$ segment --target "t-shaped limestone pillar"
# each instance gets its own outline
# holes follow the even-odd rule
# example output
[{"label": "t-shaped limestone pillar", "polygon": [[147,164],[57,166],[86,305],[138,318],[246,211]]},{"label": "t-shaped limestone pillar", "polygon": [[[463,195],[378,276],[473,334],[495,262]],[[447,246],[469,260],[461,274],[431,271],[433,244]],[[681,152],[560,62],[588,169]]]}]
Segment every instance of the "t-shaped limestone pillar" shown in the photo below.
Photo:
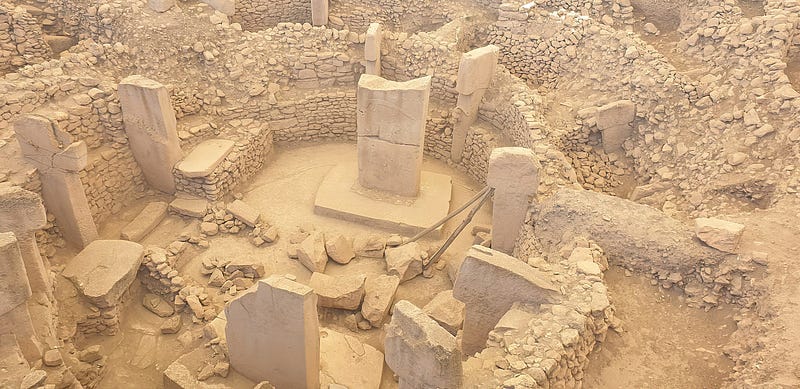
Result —
[{"label": "t-shaped limestone pillar", "polygon": [[13,333],[26,359],[32,361],[41,357],[41,346],[36,336],[33,324],[26,303],[31,295],[31,290],[26,272],[25,265],[18,246],[16,237],[10,232],[2,232],[0,236],[0,334]]},{"label": "t-shaped limestone pillar", "polygon": [[454,336],[448,332],[419,308],[403,299],[395,304],[391,321],[386,327],[385,344],[385,357],[387,365],[399,376],[399,388],[403,389],[430,388],[453,389],[462,388],[462,355]]},{"label": "t-shaped limestone pillar", "polygon": [[316,26],[320,26],[327,25],[329,16],[329,0],[311,0],[312,25]]},{"label": "t-shaped limestone pillar", "polygon": [[533,151],[527,148],[516,147],[494,148],[490,157],[487,178],[487,184],[494,189],[492,225],[492,248],[508,254],[512,254],[521,227],[524,222],[527,213],[529,202],[529,196],[537,194],[539,180],[538,173],[540,165]]},{"label": "t-shaped limestone pillar", "polygon": [[148,183],[158,190],[168,193],[174,193],[176,189],[173,173],[173,166],[183,157],[177,133],[177,121],[166,88],[159,82],[137,75],[132,75],[122,80],[118,88],[118,93],[121,105],[125,130],[129,140],[131,150],[143,173]]},{"label": "t-shaped limestone pillar", "polygon": [[422,166],[425,130],[427,119],[431,80],[429,76],[405,82],[390,81],[374,75],[364,74],[359,80],[357,99],[357,132],[359,183],[363,187],[387,192],[403,196],[416,197],[419,192]]},{"label": "t-shaped limestone pillar", "polygon": [[491,82],[498,61],[499,49],[492,44],[463,54],[460,62],[456,89],[459,94],[455,111],[455,123],[451,148],[451,159],[456,162],[461,161],[466,141],[467,133],[470,127],[476,121],[482,99]]},{"label": "t-shaped limestone pillar", "polygon": [[22,260],[24,264],[23,271],[26,275],[25,282],[35,292],[42,292],[49,296],[53,295],[49,273],[39,252],[34,233],[46,224],[46,213],[40,197],[34,193],[6,183],[0,185],[0,232],[12,232],[15,236],[15,247],[19,245]]},{"label": "t-shaped limestone pillar", "polygon": [[231,366],[246,377],[256,382],[267,381],[279,388],[298,388],[319,389],[320,354],[319,323],[317,313],[317,296],[310,287],[292,281],[282,276],[272,276],[259,282],[245,294],[230,303],[225,309],[227,324],[225,329]]},{"label": "t-shaped limestone pillar", "polygon": [[[40,115],[25,115],[15,122],[14,127],[23,155],[27,161],[37,168],[42,184],[42,195],[47,210],[53,214],[66,240],[82,248],[97,238],[98,234],[80,177],[81,170],[86,166],[88,151],[86,145],[83,141],[74,142],[70,134],[60,129],[54,120]],[[22,242],[26,237],[18,233],[18,238]],[[43,222],[34,229],[44,227]]]},{"label": "t-shaped limestone pillar", "polygon": [[366,35],[365,46],[364,51],[366,63],[366,74],[381,76],[381,56],[382,34],[382,29],[380,23],[371,23],[368,28]]},{"label": "t-shaped limestone pillar", "polygon": [[494,250],[481,246],[473,246],[468,251],[457,276],[453,290],[454,297],[465,304],[465,317],[463,329],[462,347],[466,355],[472,355],[484,348],[489,333],[515,302],[532,304],[553,303],[559,298],[560,292],[552,282],[548,275],[515,258]]}]

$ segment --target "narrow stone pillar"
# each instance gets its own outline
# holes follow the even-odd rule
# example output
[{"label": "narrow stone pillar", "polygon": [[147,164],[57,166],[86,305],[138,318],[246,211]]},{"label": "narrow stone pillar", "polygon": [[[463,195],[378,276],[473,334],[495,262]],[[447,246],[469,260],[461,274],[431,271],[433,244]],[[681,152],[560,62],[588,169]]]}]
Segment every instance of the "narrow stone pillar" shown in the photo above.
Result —
[{"label": "narrow stone pillar", "polygon": [[14,334],[19,346],[27,360],[32,361],[41,358],[42,352],[41,344],[37,338],[32,320],[26,303],[32,294],[27,275],[25,265],[14,234],[10,232],[2,232],[0,236],[0,334]]},{"label": "narrow stone pillar", "polygon": [[327,25],[329,16],[329,0],[311,0],[312,25],[316,26],[320,26]]},{"label": "narrow stone pillar", "polygon": [[371,23],[368,28],[366,35],[365,47],[364,49],[366,64],[366,74],[381,76],[381,56],[382,34],[381,24],[377,23]]},{"label": "narrow stone pillar", "polygon": [[469,129],[476,120],[482,99],[491,82],[498,61],[499,51],[498,46],[490,45],[463,54],[460,62],[456,89],[459,93],[456,108],[454,114],[456,118],[451,149],[451,159],[456,162],[461,161],[466,144],[467,133]]},{"label": "narrow stone pillar", "polygon": [[[80,176],[80,172],[87,164],[88,149],[83,141],[74,142],[71,135],[59,129],[55,121],[41,115],[26,115],[15,122],[14,127],[23,155],[27,161],[37,168],[42,184],[42,195],[47,210],[53,214],[66,240],[82,248],[98,237],[97,231]],[[24,247],[27,236],[18,234],[18,238]],[[36,229],[45,226],[43,221]]]},{"label": "narrow stone pillar", "polygon": [[426,123],[427,121],[431,80],[429,76],[405,82],[393,82],[374,75],[365,74],[361,76],[358,87],[357,100],[357,132],[359,183],[363,187],[387,192],[403,196],[415,197],[419,194]]},{"label": "narrow stone pillar", "polygon": [[130,143],[130,147],[134,157],[140,166],[148,183],[156,189],[168,193],[174,193],[176,189],[173,173],[173,167],[182,158],[182,154],[178,136],[176,118],[166,88],[162,84],[139,75],[132,75],[122,80],[118,88],[118,93],[122,111],[125,130]]},{"label": "narrow stone pillar", "polygon": [[455,389],[462,387],[462,355],[454,336],[448,332],[416,306],[404,299],[395,304],[391,321],[386,327],[385,344],[385,357],[387,365],[399,376],[399,389],[428,388]]},{"label": "narrow stone pillar", "polygon": [[537,193],[539,180],[538,173],[540,165],[533,151],[527,148],[516,147],[494,148],[490,157],[487,178],[487,185],[495,189],[493,200],[492,229],[492,248],[508,254],[512,254],[520,230],[525,220],[529,205],[529,197]]},{"label": "narrow stone pillar", "polygon": [[48,297],[52,296],[52,287],[49,272],[39,251],[35,238],[35,232],[46,225],[46,212],[41,199],[37,194],[9,184],[0,184],[0,232],[12,232],[15,237],[15,247],[19,246],[26,276],[25,282],[29,284],[32,291],[45,293]]},{"label": "narrow stone pillar", "polygon": [[319,389],[320,352],[319,323],[317,313],[317,296],[310,287],[292,281],[282,276],[272,276],[258,282],[257,286],[233,301],[225,309],[227,321],[226,332],[231,366],[246,377],[256,382],[268,381],[278,388],[300,388]]},{"label": "narrow stone pillar", "polygon": [[548,275],[513,257],[485,247],[476,245],[469,249],[458,273],[453,290],[454,297],[465,304],[465,316],[462,339],[462,347],[465,355],[472,355],[484,348],[489,333],[515,302],[532,304],[553,303],[559,299],[560,291],[552,282]]},{"label": "narrow stone pillar", "polygon": [[632,136],[634,130],[632,124],[636,116],[636,104],[629,100],[620,100],[602,106],[598,108],[596,118],[596,124],[601,133],[603,149],[607,153],[624,153],[623,143]]}]

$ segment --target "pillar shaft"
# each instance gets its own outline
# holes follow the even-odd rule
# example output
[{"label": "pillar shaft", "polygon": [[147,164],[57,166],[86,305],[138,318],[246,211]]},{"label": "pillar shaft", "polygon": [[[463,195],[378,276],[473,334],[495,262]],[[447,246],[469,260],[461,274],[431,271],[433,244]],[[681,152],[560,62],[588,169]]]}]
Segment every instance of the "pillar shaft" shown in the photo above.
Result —
[{"label": "pillar shaft", "polygon": [[463,158],[468,130],[477,119],[481,102],[491,82],[499,56],[499,48],[493,45],[489,45],[463,54],[460,62],[456,89],[459,93],[454,115],[456,119],[453,131],[453,138],[451,148],[451,159],[456,162],[460,162]]}]

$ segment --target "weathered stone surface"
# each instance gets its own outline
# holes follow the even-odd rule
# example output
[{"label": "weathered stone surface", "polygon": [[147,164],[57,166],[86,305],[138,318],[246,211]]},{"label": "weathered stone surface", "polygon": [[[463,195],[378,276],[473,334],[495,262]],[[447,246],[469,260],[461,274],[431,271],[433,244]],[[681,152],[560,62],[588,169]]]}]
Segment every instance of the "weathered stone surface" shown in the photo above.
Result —
[{"label": "weathered stone surface", "polygon": [[240,200],[236,200],[231,203],[227,205],[227,210],[232,214],[238,219],[247,225],[254,228],[260,219],[260,212],[248,204]]},{"label": "weathered stone surface", "polygon": [[454,335],[462,328],[464,319],[464,311],[465,307],[464,303],[454,298],[452,290],[447,290],[439,293],[427,304],[423,307],[423,311],[449,332]]},{"label": "weathered stone surface", "polygon": [[42,360],[44,365],[50,367],[55,367],[60,366],[63,362],[61,354],[57,349],[52,349],[45,352]]},{"label": "weathered stone surface", "polygon": [[93,304],[101,308],[111,307],[117,304],[122,295],[132,283],[143,258],[144,252],[143,246],[137,243],[119,240],[96,240],[90,244],[68,263],[62,274],[72,282],[81,293]]},{"label": "weathered stone surface", "polygon": [[533,151],[527,148],[517,147],[495,148],[491,153],[487,178],[487,185],[495,189],[493,202],[492,225],[492,248],[508,254],[512,253],[522,225],[528,212],[529,196],[537,193],[539,180],[538,173],[540,165]]},{"label": "weathered stone surface", "polygon": [[428,256],[416,241],[405,245],[393,248],[387,248],[385,252],[388,274],[398,276],[401,282],[405,282],[421,274],[423,270],[423,255]]},{"label": "weathered stone surface", "polygon": [[228,16],[231,16],[235,14],[235,10],[236,0],[203,0],[201,1],[209,5],[216,10]]},{"label": "weathered stone surface", "polygon": [[138,216],[122,229],[121,234],[122,239],[136,242],[140,241],[161,223],[166,216],[169,205],[164,202],[151,202],[140,212]]},{"label": "weathered stone surface", "polygon": [[395,304],[391,322],[386,326],[385,349],[385,357],[387,365],[400,377],[400,388],[432,388],[453,389],[460,388],[462,383],[462,373],[461,352],[454,336],[449,333],[421,310],[406,300],[401,300]]},{"label": "weathered stone surface", "polygon": [[357,236],[354,241],[354,248],[357,256],[371,258],[383,258],[384,256],[386,244],[386,238],[375,234],[366,234]]},{"label": "weathered stone surface", "polygon": [[373,137],[359,137],[358,144],[359,178],[359,184],[368,189],[373,189],[410,197],[415,197],[419,193],[423,156],[423,150],[419,146],[394,143]]},{"label": "weathered stone surface", "polygon": [[163,334],[173,334],[177,333],[180,329],[182,325],[182,319],[181,315],[175,315],[170,317],[163,322],[160,327],[160,332]]},{"label": "weathered stone surface", "polygon": [[207,177],[212,173],[234,148],[235,142],[231,140],[221,139],[209,139],[196,146],[184,159],[177,163],[175,169],[184,176],[190,178]]},{"label": "weathered stone surface", "polygon": [[453,296],[465,304],[465,314],[462,346],[465,353],[471,355],[484,348],[488,334],[515,301],[536,304],[556,302],[560,297],[560,291],[552,282],[548,275],[537,270],[524,262],[503,253],[480,246],[472,246],[468,251],[460,269],[454,285]]},{"label": "weathered stone surface", "polygon": [[17,307],[26,302],[32,293],[26,273],[25,265],[18,247],[17,240],[13,233],[10,232],[0,233],[0,317]]},{"label": "weathered stone surface", "polygon": [[[46,213],[40,197],[34,193],[8,183],[0,183],[0,231],[13,233],[17,242],[19,252],[24,264],[24,274],[31,292],[43,292],[50,297],[52,289],[49,272],[40,254],[36,240],[35,232],[45,226],[47,222]],[[10,261],[7,266],[9,274],[14,271],[14,266]],[[14,285],[19,282],[9,281],[9,285]]]},{"label": "weathered stone surface", "polygon": [[143,296],[142,305],[147,309],[160,317],[168,317],[174,315],[174,309],[171,304],[170,304],[157,295],[148,293]]},{"label": "weathered stone surface", "polygon": [[328,256],[334,261],[341,264],[348,264],[355,256],[355,252],[353,246],[354,240],[341,234],[333,235],[325,235],[325,248]]},{"label": "weathered stone surface", "polygon": [[381,76],[381,56],[382,34],[382,29],[380,23],[371,23],[368,28],[366,33],[364,53],[365,53],[366,69],[366,74]]},{"label": "weathered stone surface", "polygon": [[225,309],[227,324],[225,330],[231,366],[250,379],[257,382],[269,381],[277,387],[319,389],[320,355],[319,324],[317,314],[317,298],[311,288],[280,276],[272,276],[258,282],[257,286],[233,301]]},{"label": "weathered stone surface", "polygon": [[698,238],[708,245],[721,251],[729,253],[737,253],[740,240],[745,226],[741,224],[727,221],[715,218],[697,218],[695,221],[695,232]]},{"label": "weathered stone surface", "polygon": [[165,12],[171,8],[175,5],[175,0],[148,0],[147,3],[148,7],[154,11],[161,13]]},{"label": "weathered stone surface", "polygon": [[33,370],[24,377],[20,385],[20,389],[30,389],[37,388],[44,384],[44,383],[47,378],[47,373],[43,370]]},{"label": "weathered stone surface", "polygon": [[379,327],[383,322],[391,307],[398,287],[400,283],[400,278],[392,275],[377,275],[379,276],[368,277],[365,284],[365,295],[361,310],[362,316],[374,327]]},{"label": "weathered stone surface", "polygon": [[192,198],[177,198],[169,204],[169,209],[171,211],[184,216],[199,218],[203,218],[208,211],[208,201],[204,199]]},{"label": "weathered stone surface", "polygon": [[329,0],[311,0],[312,25],[317,26],[322,26],[328,24],[329,12]]},{"label": "weathered stone surface", "polygon": [[322,307],[352,310],[358,309],[365,295],[365,275],[335,276],[331,276],[314,271],[308,284],[318,296],[318,306]]},{"label": "weathered stone surface", "polygon": [[301,263],[312,272],[324,273],[327,264],[328,258],[325,248],[324,234],[318,232],[313,232],[298,246],[298,258]]},{"label": "weathered stone surface", "polygon": [[327,328],[320,331],[321,366],[321,380],[322,388],[332,388],[338,385],[349,388],[379,389],[383,370],[384,355],[372,346],[363,343],[354,337]]},{"label": "weathered stone surface", "polygon": [[169,193],[175,193],[175,185],[172,169],[181,158],[182,154],[178,136],[176,118],[165,86],[158,82],[151,80],[139,75],[132,75],[122,80],[118,87],[118,93],[122,111],[125,130],[129,140],[131,150],[148,182],[156,189]]},{"label": "weathered stone surface", "polygon": [[596,115],[597,127],[601,130],[603,147],[606,152],[617,152],[622,150],[622,145],[631,135],[633,131],[631,124],[634,121],[636,113],[636,106],[631,100],[621,100],[604,105],[599,108]]},{"label": "weathered stone surface", "polygon": [[241,271],[244,277],[253,278],[263,278],[266,274],[266,269],[264,263],[255,258],[235,258],[225,266],[225,271],[227,274],[231,274],[237,271]]},{"label": "weathered stone surface", "polygon": [[460,61],[457,80],[456,89],[460,94],[466,95],[470,95],[478,91],[484,90],[488,88],[494,73],[495,68],[497,64],[499,55],[499,48],[493,44],[475,49],[463,54]]}]

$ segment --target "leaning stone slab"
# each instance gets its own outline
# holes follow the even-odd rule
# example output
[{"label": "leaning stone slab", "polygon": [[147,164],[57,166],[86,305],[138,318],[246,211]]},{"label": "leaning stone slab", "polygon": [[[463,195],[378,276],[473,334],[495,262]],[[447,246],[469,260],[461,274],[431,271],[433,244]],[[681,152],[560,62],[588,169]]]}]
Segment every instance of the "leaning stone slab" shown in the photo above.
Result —
[{"label": "leaning stone slab", "polygon": [[175,166],[176,170],[185,177],[191,178],[206,177],[211,174],[234,148],[235,142],[231,140],[221,139],[211,139],[203,142],[198,145],[182,160]]},{"label": "leaning stone slab", "polygon": [[745,226],[741,224],[727,221],[715,218],[697,218],[695,221],[695,231],[698,238],[708,245],[721,251],[729,253],[737,253],[740,240]]},{"label": "leaning stone slab", "polygon": [[260,219],[261,213],[248,204],[240,200],[236,200],[231,203],[227,205],[227,210],[235,217],[241,221],[245,224],[251,227],[255,227]]},{"label": "leaning stone slab", "polygon": [[454,336],[449,333],[421,310],[406,300],[401,300],[395,304],[391,322],[386,326],[385,349],[385,357],[387,365],[399,376],[400,388],[430,388],[453,389],[461,388],[462,382],[462,355]]},{"label": "leaning stone slab", "polygon": [[94,305],[101,308],[108,308],[116,305],[123,294],[133,282],[144,255],[144,247],[137,243],[120,240],[96,240],[90,244],[68,263],[62,275],[71,281],[81,293]]},{"label": "leaning stone slab", "polygon": [[321,369],[322,388],[333,388],[339,385],[348,388],[378,389],[380,386],[384,360],[384,355],[372,346],[363,343],[354,337],[327,328],[320,331]]},{"label": "leaning stone slab", "polygon": [[553,283],[548,275],[537,270],[526,263],[503,253],[480,246],[472,246],[468,251],[457,276],[453,290],[454,297],[465,304],[465,315],[462,345],[464,352],[471,355],[483,349],[490,331],[515,302],[538,304],[555,302],[560,298],[561,292]]},{"label": "leaning stone slab", "polygon": [[246,293],[231,302],[225,309],[227,324],[225,330],[231,366],[246,377],[256,382],[267,381],[280,388],[298,388],[319,389],[320,350],[319,323],[317,313],[317,298],[312,289],[281,276],[272,276],[264,280],[261,280]]},{"label": "leaning stone slab", "polygon": [[328,258],[325,248],[324,234],[318,232],[313,232],[298,246],[298,259],[306,268],[313,272],[324,273],[327,264]]},{"label": "leaning stone slab", "polygon": [[136,242],[140,241],[161,223],[166,216],[169,205],[164,202],[151,202],[143,209],[135,219],[122,229],[121,236],[122,239]]},{"label": "leaning stone slab", "polygon": [[323,273],[314,272],[310,278],[309,285],[318,296],[318,306],[330,308],[352,310],[357,310],[360,306],[365,294],[365,275],[335,276],[330,276]]},{"label": "leaning stone slab", "polygon": [[24,263],[18,246],[16,237],[10,232],[0,233],[0,317],[26,302],[32,293],[28,280]]},{"label": "leaning stone slab", "polygon": [[398,287],[400,283],[399,277],[391,275],[378,275],[380,276],[370,277],[366,280],[365,287],[365,295],[361,310],[362,315],[368,320],[373,327],[378,327],[382,324],[392,305]]},{"label": "leaning stone slab", "polygon": [[194,198],[177,198],[169,204],[169,210],[180,215],[197,218],[202,218],[208,213],[208,201],[204,199]]}]

